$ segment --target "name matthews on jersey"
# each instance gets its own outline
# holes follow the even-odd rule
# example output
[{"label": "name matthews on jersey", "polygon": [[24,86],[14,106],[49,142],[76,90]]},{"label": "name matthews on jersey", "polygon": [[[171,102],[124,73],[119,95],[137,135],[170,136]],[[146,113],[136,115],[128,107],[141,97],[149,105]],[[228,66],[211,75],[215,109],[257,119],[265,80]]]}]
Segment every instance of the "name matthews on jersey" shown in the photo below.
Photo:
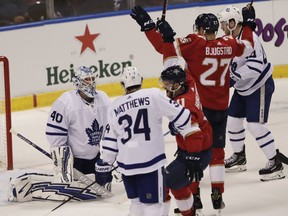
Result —
[{"label": "name matthews on jersey", "polygon": [[232,47],[206,47],[206,55],[214,55],[212,56],[219,55],[231,55],[232,53]]},{"label": "name matthews on jersey", "polygon": [[121,113],[125,112],[127,110],[139,107],[139,106],[143,106],[150,105],[150,102],[149,97],[144,97],[142,98],[137,98],[130,101],[128,101],[120,105],[115,109],[114,108],[114,112],[116,116],[120,114]]}]

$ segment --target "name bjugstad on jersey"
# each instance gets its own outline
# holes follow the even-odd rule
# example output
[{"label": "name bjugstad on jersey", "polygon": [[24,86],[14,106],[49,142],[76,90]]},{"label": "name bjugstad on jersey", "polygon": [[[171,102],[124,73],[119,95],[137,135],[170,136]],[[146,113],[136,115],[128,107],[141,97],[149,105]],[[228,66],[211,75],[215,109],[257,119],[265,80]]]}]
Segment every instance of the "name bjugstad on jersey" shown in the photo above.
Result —
[{"label": "name bjugstad on jersey", "polygon": [[213,55],[211,56],[220,55],[231,55],[232,53],[232,47],[206,47],[206,55]]}]

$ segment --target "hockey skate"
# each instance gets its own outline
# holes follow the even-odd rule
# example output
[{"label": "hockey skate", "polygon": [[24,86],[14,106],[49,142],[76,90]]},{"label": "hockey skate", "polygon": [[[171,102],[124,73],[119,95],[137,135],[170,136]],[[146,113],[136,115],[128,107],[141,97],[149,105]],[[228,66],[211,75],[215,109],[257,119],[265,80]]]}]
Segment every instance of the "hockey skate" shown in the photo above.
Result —
[{"label": "hockey skate", "polygon": [[283,166],[279,159],[278,154],[277,154],[271,159],[270,159],[266,165],[266,167],[259,170],[260,180],[263,181],[267,181],[281,179],[285,178],[285,176],[283,172]]},{"label": "hockey skate", "polygon": [[237,153],[233,153],[233,155],[229,158],[224,160],[225,167],[225,171],[228,172],[242,172],[247,170],[246,165],[247,161],[246,158],[245,149],[245,145],[243,149],[241,152]]},{"label": "hockey skate", "polygon": [[[193,200],[194,198],[193,205],[193,206],[195,210],[195,216],[204,216],[204,212],[202,211],[203,207],[201,200],[200,193],[200,188],[198,188],[198,192],[197,194],[193,194]],[[177,215],[181,215],[180,211],[177,207],[175,210],[174,208],[174,213]]]},{"label": "hockey skate", "polygon": [[[174,210],[174,214],[178,216],[181,216],[182,215],[180,210],[178,209],[180,208],[175,208]],[[194,208],[191,216],[201,216],[203,215],[198,215],[195,210],[195,208]]]},{"label": "hockey skate", "polygon": [[225,203],[223,201],[222,194],[221,194],[219,189],[217,188],[212,188],[211,201],[212,199],[213,208],[214,208],[216,212],[216,216],[221,216],[222,209],[226,208],[225,207]]},{"label": "hockey skate", "polygon": [[200,193],[200,188],[198,188],[198,193],[193,195],[193,199],[194,199],[193,205],[196,210],[195,212],[195,216],[204,216],[203,207],[201,200]]}]

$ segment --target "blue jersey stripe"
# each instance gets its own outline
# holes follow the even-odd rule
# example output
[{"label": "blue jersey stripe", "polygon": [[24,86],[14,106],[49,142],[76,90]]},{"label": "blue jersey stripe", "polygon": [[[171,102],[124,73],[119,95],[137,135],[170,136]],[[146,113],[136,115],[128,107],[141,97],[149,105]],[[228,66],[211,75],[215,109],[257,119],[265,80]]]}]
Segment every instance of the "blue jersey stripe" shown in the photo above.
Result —
[{"label": "blue jersey stripe", "polygon": [[147,162],[134,164],[125,164],[118,161],[117,162],[118,166],[126,170],[130,170],[142,168],[146,168],[151,166],[166,158],[165,154],[164,153]]},{"label": "blue jersey stripe", "polygon": [[47,126],[53,128],[58,129],[65,132],[67,132],[69,131],[65,128],[58,126],[48,123],[47,122]]}]

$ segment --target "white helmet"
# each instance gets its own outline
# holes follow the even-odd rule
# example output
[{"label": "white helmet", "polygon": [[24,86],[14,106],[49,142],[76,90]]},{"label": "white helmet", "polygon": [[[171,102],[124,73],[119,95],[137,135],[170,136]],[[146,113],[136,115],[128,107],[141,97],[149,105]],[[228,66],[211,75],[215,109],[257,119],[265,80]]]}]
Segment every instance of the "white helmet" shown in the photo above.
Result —
[{"label": "white helmet", "polygon": [[133,86],[141,85],[143,79],[140,73],[136,67],[128,66],[130,67],[125,67],[123,70],[121,78],[121,83],[125,89],[126,89]]},{"label": "white helmet", "polygon": [[96,73],[93,73],[90,68],[89,68],[85,66],[82,66],[76,70],[73,78],[72,79],[73,82],[77,89],[82,92],[87,96],[90,98],[94,98],[96,95],[97,94],[96,91],[95,86],[96,88]]},{"label": "white helmet", "polygon": [[[243,18],[241,13],[239,9],[236,7],[232,5],[233,6],[229,6],[219,12],[218,17],[220,23],[224,21],[226,22],[227,26],[229,26],[229,21],[232,19],[234,19],[236,24],[235,27],[236,29],[236,25],[243,22]],[[235,30],[233,29],[228,29],[231,30]]]}]

